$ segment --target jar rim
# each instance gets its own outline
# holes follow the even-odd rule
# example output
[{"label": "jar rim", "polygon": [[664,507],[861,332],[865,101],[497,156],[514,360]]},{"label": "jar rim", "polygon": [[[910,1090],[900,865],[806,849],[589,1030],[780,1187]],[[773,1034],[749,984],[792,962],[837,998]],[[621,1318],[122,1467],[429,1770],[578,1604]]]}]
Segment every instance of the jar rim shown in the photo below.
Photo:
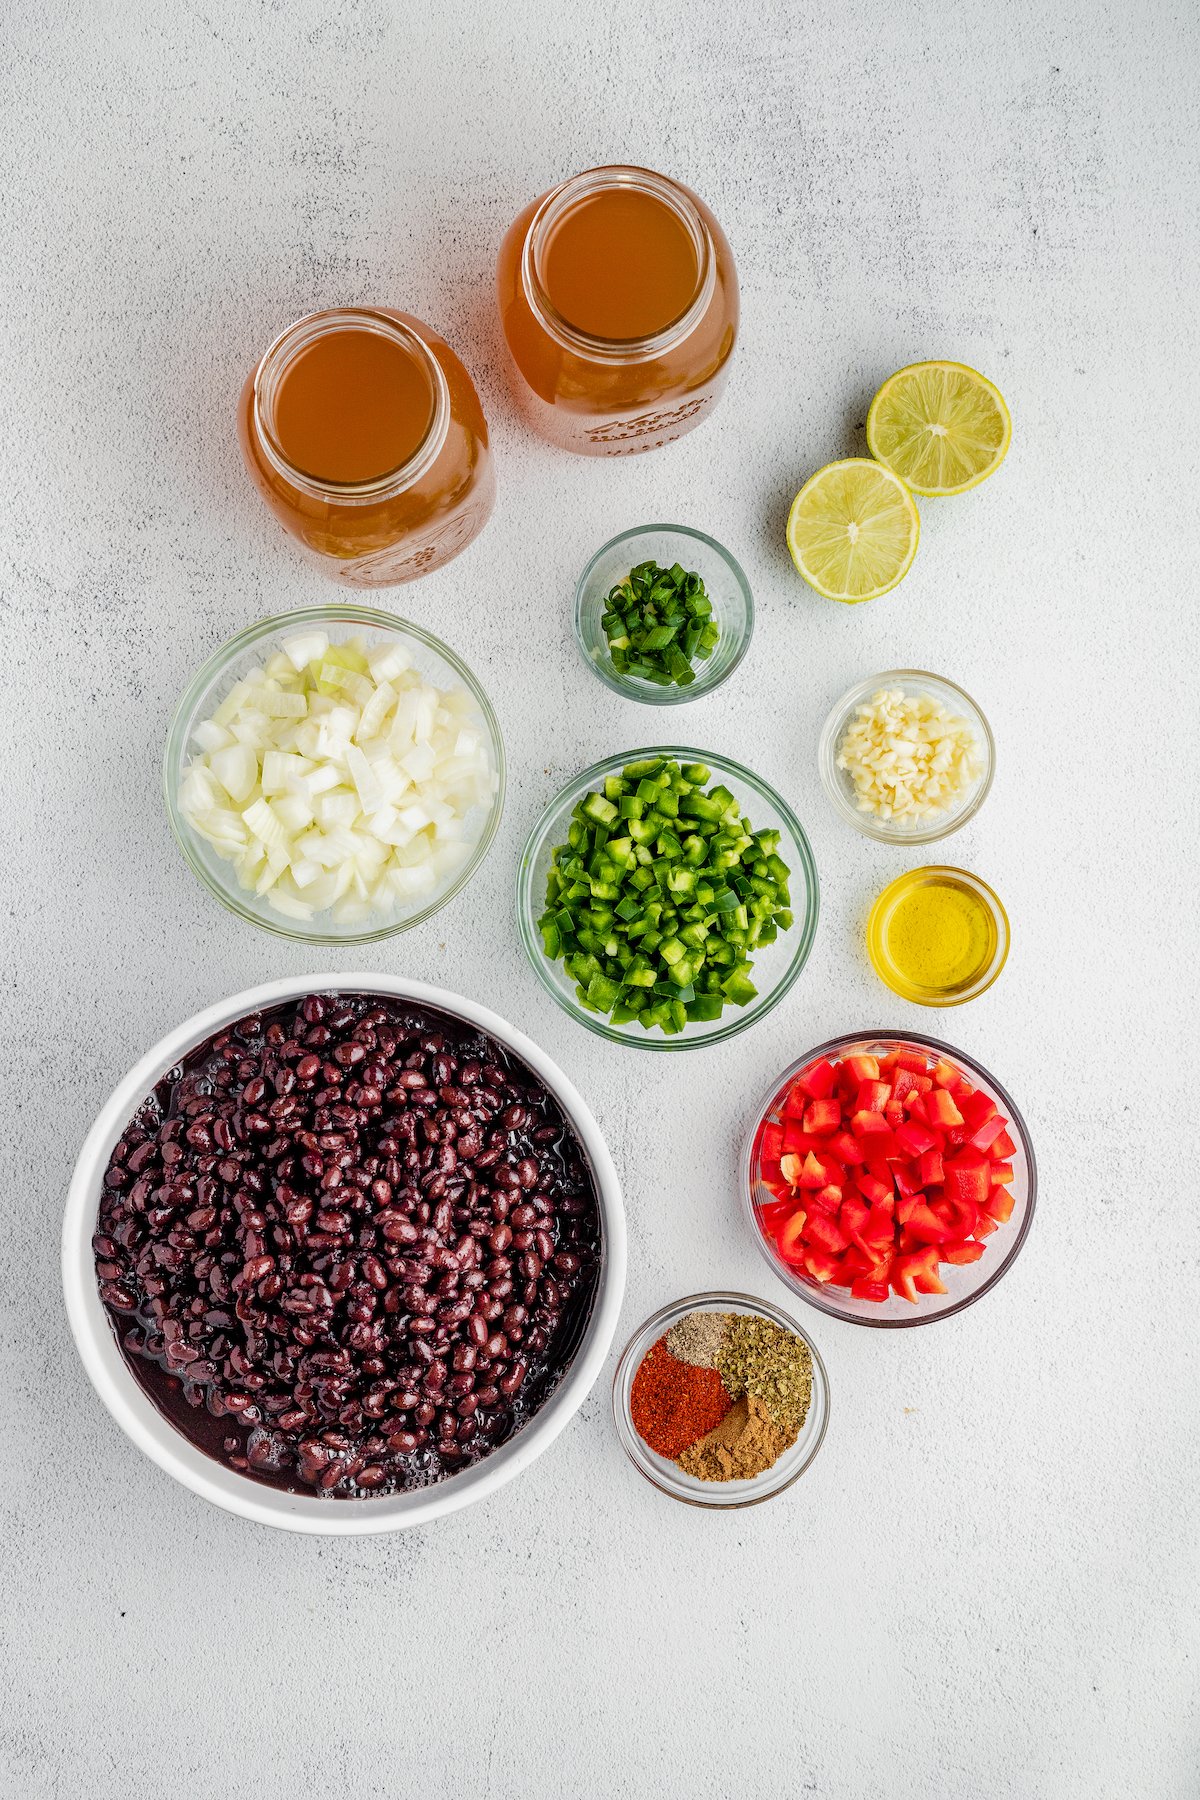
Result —
[{"label": "jar rim", "polygon": [[[526,231],[521,260],[522,284],[526,301],[543,329],[560,347],[592,360],[619,363],[650,361],[682,342],[694,329],[709,307],[715,287],[716,257],[711,235],[694,199],[679,183],[654,171],[635,165],[606,165],[590,169],[559,183],[540,202]],[[656,333],[629,339],[608,338],[584,331],[570,322],[553,304],[541,278],[540,260],[550,233],[568,209],[588,195],[623,188],[647,194],[669,206],[687,231],[697,254],[697,286],[687,310]]]},{"label": "jar rim", "polygon": [[[257,442],[268,462],[290,485],[309,498],[345,505],[377,503],[407,490],[424,475],[440,455],[448,435],[451,407],[448,383],[440,362],[420,334],[398,317],[379,309],[348,306],[321,310],[296,319],[277,335],[257,364],[253,379],[252,416]],[[433,394],[433,413],[423,438],[405,462],[365,482],[342,483],[317,478],[293,464],[285,454],[274,430],[274,405],[282,380],[299,355],[320,338],[350,328],[375,332],[401,346],[421,364],[429,378]]]}]

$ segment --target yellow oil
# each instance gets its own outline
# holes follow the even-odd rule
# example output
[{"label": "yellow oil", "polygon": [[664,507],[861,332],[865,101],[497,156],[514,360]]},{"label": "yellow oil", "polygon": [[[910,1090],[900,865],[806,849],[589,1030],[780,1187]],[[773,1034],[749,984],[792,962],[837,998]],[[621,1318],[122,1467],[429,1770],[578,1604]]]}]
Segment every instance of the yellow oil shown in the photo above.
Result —
[{"label": "yellow oil", "polygon": [[923,1005],[950,1005],[972,997],[995,979],[1007,954],[1008,922],[998,898],[978,879],[964,871],[942,868],[928,868],[909,872],[890,885],[875,903],[867,928],[868,953],[877,973],[894,992]]}]

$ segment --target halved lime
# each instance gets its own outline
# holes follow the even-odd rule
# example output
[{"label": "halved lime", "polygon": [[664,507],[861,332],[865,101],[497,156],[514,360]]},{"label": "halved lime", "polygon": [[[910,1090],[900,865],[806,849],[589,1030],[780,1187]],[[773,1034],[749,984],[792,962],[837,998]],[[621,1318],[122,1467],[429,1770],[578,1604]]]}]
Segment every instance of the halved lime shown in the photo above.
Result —
[{"label": "halved lime", "polygon": [[787,543],[798,572],[822,596],[850,604],[877,598],[897,585],[908,571],[917,549],[920,527],[916,505],[907,487],[894,473],[869,459],[854,458],[828,464],[811,477],[792,502],[787,525]]},{"label": "halved lime", "polygon": [[1011,418],[1000,390],[977,371],[954,362],[928,361],[908,366],[890,377],[876,393],[868,413],[866,433],[871,454],[921,496],[942,496],[963,492],[979,484],[1002,463],[1011,439]]}]

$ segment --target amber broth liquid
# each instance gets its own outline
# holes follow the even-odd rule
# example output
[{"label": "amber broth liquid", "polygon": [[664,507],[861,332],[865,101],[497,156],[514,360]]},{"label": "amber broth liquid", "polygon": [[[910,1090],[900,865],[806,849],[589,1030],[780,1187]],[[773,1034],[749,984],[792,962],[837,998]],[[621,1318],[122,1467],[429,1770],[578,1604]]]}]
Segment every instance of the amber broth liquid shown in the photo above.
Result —
[{"label": "amber broth liquid", "polygon": [[673,208],[659,198],[633,189],[616,187],[585,196],[556,222],[539,256],[538,274],[549,301],[568,325],[593,337],[619,342],[654,336],[681,319],[696,296],[700,265],[691,232]]},{"label": "amber broth liquid", "polygon": [[297,356],[283,374],[273,405],[274,433],[280,452],[291,467],[320,482],[341,485],[366,483],[384,477],[403,466],[423,443],[434,417],[435,395],[428,371],[412,352],[390,337],[365,328],[350,328],[320,336]]}]

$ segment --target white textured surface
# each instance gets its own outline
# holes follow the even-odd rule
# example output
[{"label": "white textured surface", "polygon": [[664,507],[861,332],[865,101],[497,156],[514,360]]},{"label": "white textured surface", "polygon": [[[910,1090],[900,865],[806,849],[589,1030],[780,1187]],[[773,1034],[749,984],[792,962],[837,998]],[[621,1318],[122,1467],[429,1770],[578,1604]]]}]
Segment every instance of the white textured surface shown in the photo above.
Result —
[{"label": "white textured surface", "polygon": [[[5,1122],[1,1629],[9,1641],[0,1784],[11,1795],[229,1797],[382,1792],[434,1796],[796,1796],[841,1800],[1178,1800],[1197,1794],[1197,1269],[1195,1161],[1195,734],[1197,17],[1185,3],[811,4],[399,5],[300,0],[284,6],[9,1],[0,26],[4,706]],[[329,593],[279,536],[240,471],[232,409],[245,368],[284,321],[315,306],[363,298],[403,304],[442,327],[475,373],[494,429],[502,497],[483,540],[393,603],[467,652],[499,706],[513,769],[504,829],[476,884],[429,926],[380,950],[377,964],[459,987],[506,1013],[561,1059],[600,1115],[626,1179],[633,1263],[624,1326],[691,1286],[746,1285],[782,1298],[739,1219],[733,1161],[749,1105],[782,1063],[839,1028],[931,1023],[877,986],[859,949],[865,907],[905,859],[841,827],[817,787],[813,748],[827,705],[857,675],[909,661],[959,677],[990,714],[1000,746],[994,795],[948,852],[996,883],[1015,923],[1012,961],[993,993],[941,1023],[1013,1088],[1034,1130],[1044,1186],[1033,1238],[1007,1281],[957,1321],[894,1335],[810,1319],[833,1380],[833,1425],[815,1468],[787,1497],[744,1515],[706,1517],[662,1500],[623,1461],[600,1383],[575,1424],[526,1478],[441,1528],[360,1546],[288,1539],[219,1515],[142,1461],[105,1416],[65,1340],[55,1245],[65,1182],[85,1125],[122,1070],[169,1025],[220,993],[319,961],[224,916],[173,851],[157,794],[168,709],[199,660],[246,620]],[[668,1061],[602,1045],[557,1013],[524,964],[510,916],[516,850],[546,795],[581,759],[655,738],[658,715],[617,700],[586,674],[568,635],[572,578],[604,536],[651,516],[709,529],[745,561],[760,607],[754,648],[730,689],[671,718],[691,740],[742,755],[790,795],[812,833],[825,910],[810,969],[776,1015],[724,1049]],[[727,400],[704,430],[646,460],[578,462],[529,441],[508,406],[490,288],[494,246],[521,202],[577,167],[621,158],[668,169],[702,190],[731,235],[744,283],[744,333]],[[977,363],[1005,388],[1016,430],[1004,472],[973,496],[924,507],[925,537],[910,579],[876,606],[844,611],[807,593],[781,548],[785,503],[815,465],[861,446],[865,403],[884,374],[927,354]]]}]

